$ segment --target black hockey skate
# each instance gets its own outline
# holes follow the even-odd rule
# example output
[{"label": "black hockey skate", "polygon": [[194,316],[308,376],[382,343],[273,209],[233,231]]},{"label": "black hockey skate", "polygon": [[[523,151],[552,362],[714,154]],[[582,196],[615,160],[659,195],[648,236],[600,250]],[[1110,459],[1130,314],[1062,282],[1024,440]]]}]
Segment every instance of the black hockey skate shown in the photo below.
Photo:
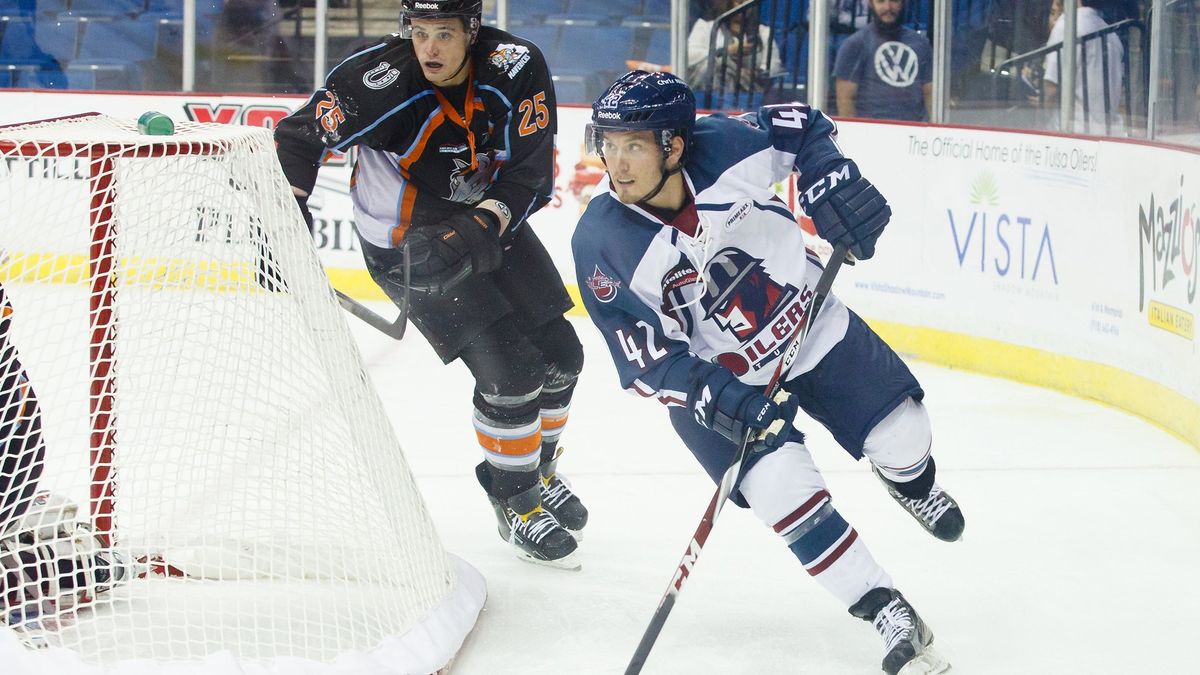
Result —
[{"label": "black hockey skate", "polygon": [[496,516],[500,537],[511,544],[518,556],[526,561],[562,569],[577,570],[581,568],[576,556],[577,542],[572,536],[541,503],[541,483],[504,500],[492,495],[491,476],[485,463],[477,465],[477,477],[487,493]]},{"label": "black hockey skate", "polygon": [[555,452],[554,458],[540,467],[541,485],[541,498],[543,508],[553,514],[560,524],[570,532],[577,542],[582,541],[582,529],[587,525],[588,511],[579,498],[557,472],[558,457],[562,454],[562,447]]},{"label": "black hockey skate", "polygon": [[951,665],[932,648],[933,633],[899,591],[882,587],[871,590],[848,610],[852,615],[870,622],[884,640],[885,654],[881,668],[889,675],[935,675],[947,672]]},{"label": "black hockey skate", "polygon": [[932,535],[943,541],[952,542],[961,538],[965,525],[964,517],[956,501],[935,482],[926,496],[919,498],[909,498],[897,490],[896,484],[881,474],[877,467],[872,466],[872,470],[888,490],[889,494]]}]

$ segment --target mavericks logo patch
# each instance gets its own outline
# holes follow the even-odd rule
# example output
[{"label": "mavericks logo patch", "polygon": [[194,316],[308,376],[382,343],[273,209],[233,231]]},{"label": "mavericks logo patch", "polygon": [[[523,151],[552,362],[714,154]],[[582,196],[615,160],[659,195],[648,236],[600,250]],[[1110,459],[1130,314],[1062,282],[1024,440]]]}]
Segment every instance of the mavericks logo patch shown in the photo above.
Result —
[{"label": "mavericks logo patch", "polygon": [[497,46],[496,50],[491,53],[488,58],[489,63],[499,70],[507,72],[509,79],[513,79],[531,58],[528,48],[522,45],[504,43]]}]

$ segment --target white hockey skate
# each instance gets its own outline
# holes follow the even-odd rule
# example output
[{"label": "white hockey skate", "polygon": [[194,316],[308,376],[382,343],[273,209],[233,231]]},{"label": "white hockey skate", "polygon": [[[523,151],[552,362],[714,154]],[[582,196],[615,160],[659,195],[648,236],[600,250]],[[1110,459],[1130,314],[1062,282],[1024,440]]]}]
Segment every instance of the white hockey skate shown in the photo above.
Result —
[{"label": "white hockey skate", "polygon": [[872,623],[884,641],[885,654],[881,668],[889,675],[937,675],[950,671],[950,663],[932,647],[933,633],[899,591],[886,588],[877,588],[870,591],[848,610],[852,615]]}]

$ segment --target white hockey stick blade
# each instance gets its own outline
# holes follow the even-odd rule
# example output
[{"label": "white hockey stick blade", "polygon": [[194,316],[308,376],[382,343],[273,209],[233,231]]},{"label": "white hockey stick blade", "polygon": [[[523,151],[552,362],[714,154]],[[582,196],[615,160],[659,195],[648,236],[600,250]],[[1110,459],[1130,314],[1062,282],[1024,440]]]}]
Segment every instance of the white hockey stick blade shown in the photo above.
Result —
[{"label": "white hockey stick blade", "polygon": [[901,668],[896,675],[939,675],[950,670],[952,664],[931,646],[924,649],[915,657]]}]

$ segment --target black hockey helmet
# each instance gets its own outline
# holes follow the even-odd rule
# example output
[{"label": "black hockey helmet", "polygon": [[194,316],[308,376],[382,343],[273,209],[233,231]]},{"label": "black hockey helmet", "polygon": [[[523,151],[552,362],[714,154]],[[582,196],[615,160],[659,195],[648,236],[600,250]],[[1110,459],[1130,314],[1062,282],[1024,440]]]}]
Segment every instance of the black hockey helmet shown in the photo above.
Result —
[{"label": "black hockey helmet", "polygon": [[636,70],[627,73],[614,82],[592,105],[592,117],[585,136],[589,151],[602,156],[603,135],[605,131],[624,131],[645,130],[658,131],[664,157],[670,153],[671,141],[674,136],[681,136],[685,143],[685,156],[690,145],[696,116],[696,100],[690,87],[679,77],[671,73]]},{"label": "black hockey helmet", "polygon": [[468,32],[472,45],[481,27],[483,0],[401,0],[401,37],[411,39],[411,19],[433,19],[455,17],[463,21],[464,29]]}]

